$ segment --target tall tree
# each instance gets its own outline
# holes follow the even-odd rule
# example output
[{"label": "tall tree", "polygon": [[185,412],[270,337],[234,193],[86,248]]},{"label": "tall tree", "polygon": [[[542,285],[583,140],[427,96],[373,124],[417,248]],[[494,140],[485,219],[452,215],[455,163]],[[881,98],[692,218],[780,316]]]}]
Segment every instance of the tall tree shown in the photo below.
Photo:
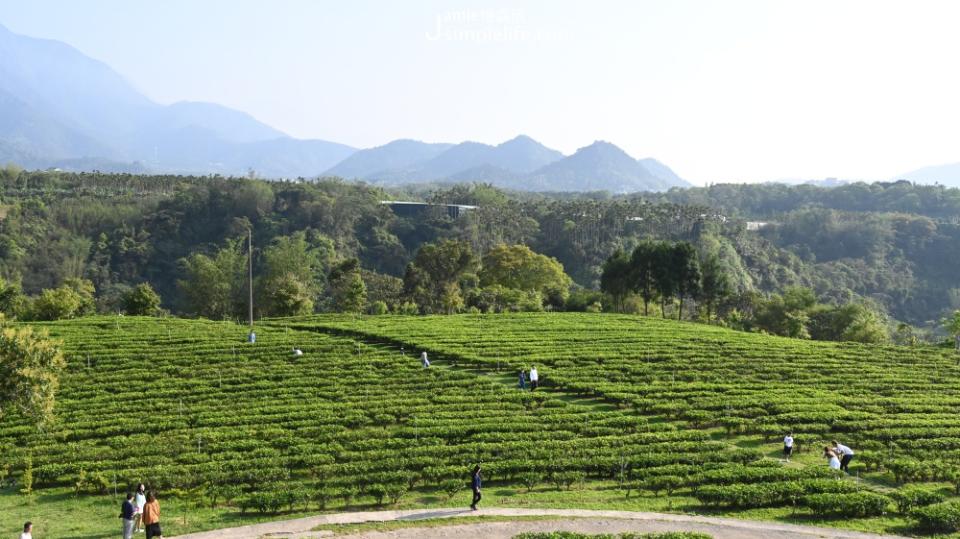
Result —
[{"label": "tall tree", "polygon": [[651,264],[653,275],[653,281],[657,294],[660,298],[662,313],[663,318],[667,318],[666,306],[667,302],[672,300],[677,291],[678,284],[676,275],[673,266],[674,262],[673,249],[669,243],[663,242],[657,242],[654,246],[651,256]]},{"label": "tall tree", "polygon": [[632,286],[631,277],[631,260],[623,251],[618,249],[605,262],[602,268],[601,281],[601,290],[612,298],[616,309],[622,312],[623,302],[627,295],[631,290]]},{"label": "tall tree", "polygon": [[298,231],[291,235],[277,237],[264,249],[261,257],[257,287],[261,312],[271,316],[293,316],[311,313],[324,284],[326,271],[330,265],[334,252],[333,242],[322,235]]},{"label": "tall tree", "polygon": [[960,352],[960,310],[955,310],[952,315],[944,320],[943,327],[954,337],[955,347]]},{"label": "tall tree", "polygon": [[699,298],[706,308],[706,319],[710,321],[716,305],[721,301],[730,295],[731,291],[730,281],[728,276],[721,265],[719,259],[716,255],[711,254],[705,256],[700,265],[701,273],[701,282]]},{"label": "tall tree", "polygon": [[220,319],[234,317],[242,317],[246,311],[245,301],[246,285],[246,255],[242,239],[231,240],[212,257],[199,253],[195,253],[181,260],[181,270],[184,278],[177,281],[184,307],[188,313],[213,319]]},{"label": "tall tree", "polygon": [[435,244],[427,244],[421,247],[408,267],[404,279],[404,292],[426,312],[451,312],[463,304],[462,293],[458,285],[461,275],[474,266],[474,257],[471,247],[468,243],[454,240],[443,240]]},{"label": "tall tree", "polygon": [[334,309],[340,312],[361,313],[366,305],[366,287],[362,277],[358,259],[352,258],[335,265],[330,274],[329,279]]},{"label": "tall tree", "polygon": [[649,315],[648,304],[657,297],[657,276],[661,274],[656,266],[660,261],[658,254],[661,245],[649,240],[645,240],[636,246],[630,258],[631,274],[631,288],[640,295],[644,303],[644,315]]},{"label": "tall tree", "polygon": [[679,302],[678,315],[678,320],[682,319],[684,299],[694,297],[699,293],[701,284],[701,274],[697,252],[693,245],[688,242],[679,242],[672,247],[671,268],[676,284],[676,291]]}]

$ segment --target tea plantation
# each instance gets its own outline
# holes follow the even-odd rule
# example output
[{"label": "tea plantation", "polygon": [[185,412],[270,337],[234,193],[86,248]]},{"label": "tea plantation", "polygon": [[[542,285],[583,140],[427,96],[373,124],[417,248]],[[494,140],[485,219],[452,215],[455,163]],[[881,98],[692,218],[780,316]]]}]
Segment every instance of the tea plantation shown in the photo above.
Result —
[{"label": "tea plantation", "polygon": [[[6,529],[36,513],[93,503],[104,510],[79,511],[72,536],[108,536],[116,523],[117,493],[142,480],[168,501],[168,534],[316,511],[379,506],[467,505],[468,470],[475,462],[484,465],[485,504],[692,511],[787,520],[899,533],[950,532],[960,512],[951,500],[960,477],[960,369],[955,352],[931,348],[875,347],[809,342],[742,333],[702,325],[631,316],[550,313],[545,314],[427,317],[368,317],[322,316],[262,321],[255,344],[246,343],[244,326],[199,320],[103,317],[40,325],[62,342],[69,364],[58,398],[56,423],[39,432],[11,415],[0,426],[0,470],[10,470],[0,497],[0,526]],[[837,477],[818,453],[833,438],[857,450],[849,477]],[[534,364],[539,369],[542,387],[534,392],[517,389],[517,372]],[[782,436],[792,429],[801,452],[789,464],[777,459]],[[434,365],[424,370],[417,357],[424,349]],[[20,494],[29,467],[33,494]]]}]

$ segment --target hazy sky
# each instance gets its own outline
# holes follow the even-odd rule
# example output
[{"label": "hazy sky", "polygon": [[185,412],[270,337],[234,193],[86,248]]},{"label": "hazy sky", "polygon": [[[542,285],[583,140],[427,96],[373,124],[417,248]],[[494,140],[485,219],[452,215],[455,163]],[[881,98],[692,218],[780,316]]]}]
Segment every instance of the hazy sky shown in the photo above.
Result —
[{"label": "hazy sky", "polygon": [[186,100],[212,101],[243,110],[296,137],[328,139],[364,148],[399,138],[458,142],[467,139],[496,144],[523,132],[567,154],[598,139],[612,141],[636,157],[655,156],[694,182],[839,177],[881,180],[921,166],[960,161],[960,1],[896,1],[710,1],[704,0],[539,2],[214,0],[0,0],[0,22],[17,33],[61,40],[112,66],[152,99],[164,103]]}]

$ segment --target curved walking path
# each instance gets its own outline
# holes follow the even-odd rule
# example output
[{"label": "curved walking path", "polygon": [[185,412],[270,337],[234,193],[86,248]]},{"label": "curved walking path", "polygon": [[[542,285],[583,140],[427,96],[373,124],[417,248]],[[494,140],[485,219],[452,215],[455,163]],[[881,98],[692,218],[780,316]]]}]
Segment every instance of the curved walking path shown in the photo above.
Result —
[{"label": "curved walking path", "polygon": [[412,527],[386,531],[371,531],[345,536],[355,539],[429,539],[481,537],[495,539],[509,539],[515,534],[531,531],[574,531],[588,533],[691,531],[710,534],[716,539],[759,539],[773,537],[780,539],[802,539],[823,538],[856,539],[897,538],[891,535],[882,535],[828,528],[779,523],[704,516],[642,512],[570,509],[536,509],[494,508],[475,511],[459,508],[446,509],[431,509],[337,513],[195,533],[179,536],[173,539],[248,539],[275,538],[307,539],[334,535],[329,531],[310,531],[316,526],[331,524],[356,524],[366,522],[406,521],[473,516],[512,517],[544,516],[549,517],[570,517],[570,520],[518,521],[501,521],[420,528]]}]

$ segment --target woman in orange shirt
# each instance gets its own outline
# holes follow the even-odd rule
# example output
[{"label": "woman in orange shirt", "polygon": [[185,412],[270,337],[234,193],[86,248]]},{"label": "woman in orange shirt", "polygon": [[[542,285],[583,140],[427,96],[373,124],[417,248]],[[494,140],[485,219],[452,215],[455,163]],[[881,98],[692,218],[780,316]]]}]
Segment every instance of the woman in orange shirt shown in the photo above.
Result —
[{"label": "woman in orange shirt", "polygon": [[146,500],[146,504],[144,507],[142,521],[146,528],[146,539],[153,539],[155,538],[162,539],[162,533],[159,521],[160,519],[160,509],[158,501],[152,491],[147,493]]}]

